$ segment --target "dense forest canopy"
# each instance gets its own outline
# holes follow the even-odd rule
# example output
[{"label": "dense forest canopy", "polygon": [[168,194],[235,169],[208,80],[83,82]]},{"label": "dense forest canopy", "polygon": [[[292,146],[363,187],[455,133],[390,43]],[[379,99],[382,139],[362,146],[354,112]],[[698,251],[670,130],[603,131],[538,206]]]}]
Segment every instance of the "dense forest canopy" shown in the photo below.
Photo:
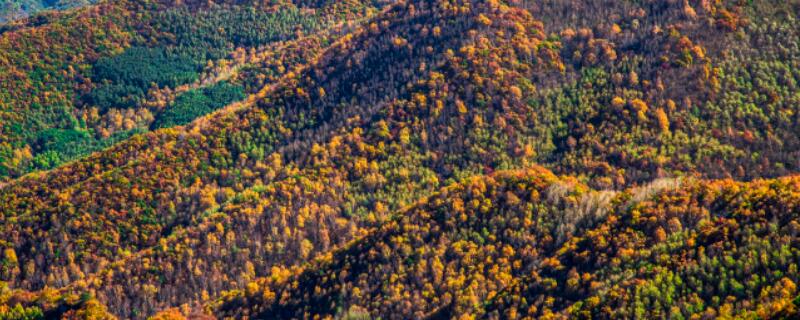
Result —
[{"label": "dense forest canopy", "polygon": [[[189,91],[204,93],[203,89],[225,80],[239,87],[260,80],[237,74],[241,70],[259,62],[275,47],[309,33],[319,33],[337,25],[332,35],[343,32],[339,25],[345,17],[357,21],[377,10],[359,3],[324,4],[320,9],[281,1],[250,3],[191,3],[181,4],[123,0],[107,1],[85,9],[36,16],[0,30],[0,78],[5,88],[0,94],[0,181],[20,176],[32,171],[46,170],[87,155],[151,128],[158,114],[168,110],[180,95]],[[68,150],[45,147],[55,139],[71,139],[52,134],[56,129],[68,136],[83,136]],[[184,120],[169,124],[183,124],[216,108],[202,107],[184,116]],[[211,105],[228,104],[235,95],[216,101],[210,101]]]},{"label": "dense forest canopy", "polygon": [[38,14],[0,26],[0,290],[0,319],[369,318],[557,319],[566,318],[790,318],[798,316],[800,242],[800,118],[799,1],[604,0],[204,1],[119,0],[63,11]]}]

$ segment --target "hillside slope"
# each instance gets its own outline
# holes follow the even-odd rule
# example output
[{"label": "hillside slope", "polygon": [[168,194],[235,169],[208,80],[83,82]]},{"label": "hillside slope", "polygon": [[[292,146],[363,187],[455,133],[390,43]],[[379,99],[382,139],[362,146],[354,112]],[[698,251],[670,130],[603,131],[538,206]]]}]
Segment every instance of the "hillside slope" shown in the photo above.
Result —
[{"label": "hillside slope", "polygon": [[228,1],[217,2],[187,1],[133,1],[106,1],[80,9],[35,16],[0,29],[0,80],[3,84],[0,102],[0,181],[18,177],[32,171],[47,170],[108,147],[131,136],[154,129],[185,124],[196,118],[244,97],[245,88],[265,78],[239,77],[239,69],[256,64],[285,42],[297,39],[308,33],[330,36],[341,33],[345,21],[355,22],[378,11],[372,3],[355,1],[335,2],[274,1],[270,2]]},{"label": "hillside slope", "polygon": [[[771,178],[798,172],[800,120],[796,89],[800,59],[794,24],[800,5],[779,1],[512,1],[420,0],[393,2],[352,0],[207,3],[106,2],[0,31],[1,69],[11,88],[0,92],[2,100],[0,162],[8,176],[55,167],[8,181],[0,190],[0,314],[18,305],[58,316],[84,311],[139,320],[166,309],[165,315],[197,313],[207,304],[217,316],[287,317],[363,315],[403,318],[471,316],[600,317],[783,314],[792,312],[796,269],[796,178],[735,182],[716,178]],[[61,153],[53,148],[83,151],[36,168],[37,158]],[[86,132],[98,148],[78,149]],[[81,25],[106,24],[103,33]],[[735,262],[746,258],[754,260],[750,268]]]},{"label": "hillside slope", "polygon": [[584,318],[604,318],[721,317],[769,319],[798,312],[797,271],[800,254],[797,235],[800,215],[800,177],[740,183],[729,181],[687,181],[676,187],[671,184],[657,183],[648,188],[634,189],[622,194],[618,206],[611,210],[606,220],[567,242],[554,254],[547,265],[520,279],[491,302],[488,313],[492,318],[504,318],[510,315],[536,318],[546,316],[551,312],[565,316]]},{"label": "hillside slope", "polygon": [[[436,161],[411,146],[406,129],[382,127],[403,125],[407,107],[415,108],[432,84],[445,89],[462,67],[466,72],[485,73],[488,67],[501,68],[511,80],[541,67],[531,65],[514,65],[497,59],[524,53],[526,47],[514,48],[510,41],[514,35],[530,47],[543,40],[533,20],[521,10],[498,9],[483,5],[467,10],[407,5],[396,6],[369,24],[377,28],[362,29],[334,44],[313,65],[295,75],[289,74],[277,85],[259,95],[257,105],[215,115],[184,129],[160,131],[119,145],[94,159],[108,159],[111,170],[92,165],[96,160],[71,164],[40,177],[30,177],[4,188],[6,241],[17,251],[20,269],[7,269],[4,278],[19,287],[37,289],[45,285],[60,287],[70,284],[100,286],[98,298],[112,304],[111,310],[126,315],[137,310],[152,310],[153,298],[138,291],[152,289],[142,277],[159,282],[174,277],[175,292],[165,284],[156,299],[164,303],[201,299],[203,289],[213,294],[235,282],[246,283],[246,274],[267,272],[271,266],[298,263],[358,235],[362,227],[381,222],[392,209],[416,199],[451,175],[447,170],[476,167],[481,159],[452,163],[459,149],[449,150],[448,161]],[[485,36],[505,29],[513,30],[495,43],[496,54],[467,62],[468,52],[454,54],[461,47],[476,44],[489,49]],[[467,91],[458,90],[447,105],[439,101],[439,116],[468,112],[492,114],[501,109],[459,111],[471,97]],[[504,18],[518,23],[491,27],[480,24],[479,16]],[[192,249],[162,252],[172,241],[185,244]],[[217,255],[233,255],[230,259],[249,263],[217,264]],[[170,268],[169,264],[185,264],[188,257],[194,270]],[[119,275],[98,284],[91,275]],[[53,192],[54,198],[34,200],[42,193]],[[138,288],[128,296],[137,304],[122,298],[130,288]],[[140,258],[137,251],[153,247],[141,253],[142,264],[127,261]],[[474,37],[465,38],[458,36],[474,28]],[[139,158],[121,163],[128,153]],[[436,33],[430,37],[418,37],[419,32]],[[486,93],[501,89],[497,86],[481,90]],[[224,246],[237,250],[219,250],[221,238]],[[149,267],[155,259],[163,269]],[[83,175],[86,167],[99,173]],[[400,39],[418,39],[413,45]],[[420,26],[417,21],[426,21],[432,25]],[[288,215],[294,212],[304,212],[302,216]],[[396,152],[407,146],[408,152]],[[157,188],[161,193],[146,192]]]},{"label": "hillside slope", "polygon": [[477,177],[444,189],[412,207],[398,212],[397,217],[364,237],[305,266],[294,275],[274,272],[269,278],[254,281],[241,291],[228,292],[214,309],[219,317],[272,319],[374,316],[388,319],[473,317],[499,319],[575,318],[688,318],[701,317],[770,318],[797,311],[797,268],[800,261],[796,235],[800,217],[800,177],[744,183],[726,181],[665,181],[617,193],[594,191],[571,180],[560,179],[540,167],[524,171],[500,172],[488,177]]}]

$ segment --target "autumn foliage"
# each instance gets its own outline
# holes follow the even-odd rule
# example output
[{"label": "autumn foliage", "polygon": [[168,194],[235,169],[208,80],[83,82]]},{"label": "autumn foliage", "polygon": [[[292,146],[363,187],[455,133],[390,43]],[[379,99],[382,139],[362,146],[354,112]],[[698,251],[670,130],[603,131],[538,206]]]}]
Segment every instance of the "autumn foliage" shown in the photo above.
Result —
[{"label": "autumn foliage", "polygon": [[660,318],[791,317],[797,314],[798,219],[800,158],[797,47],[796,6],[770,1],[478,1],[456,0],[373,1],[149,1],[125,0],[52,14],[38,26],[35,17],[0,31],[0,177],[0,282],[0,318],[252,318]]}]

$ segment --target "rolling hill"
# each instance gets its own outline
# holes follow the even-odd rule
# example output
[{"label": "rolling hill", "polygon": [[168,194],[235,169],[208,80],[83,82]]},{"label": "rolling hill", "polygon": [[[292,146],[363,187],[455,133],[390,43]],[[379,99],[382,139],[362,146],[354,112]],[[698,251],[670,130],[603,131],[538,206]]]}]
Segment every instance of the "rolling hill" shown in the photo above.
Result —
[{"label": "rolling hill", "polygon": [[375,229],[366,236],[316,260],[291,274],[275,272],[238,291],[226,292],[215,310],[220,317],[269,319],[377,316],[390,319],[466,317],[500,319],[578,318],[626,318],[699,317],[772,318],[784,312],[797,312],[797,264],[800,257],[796,238],[800,179],[790,178],[742,183],[730,181],[662,180],[649,185],[617,192],[595,191],[570,179],[559,178],[541,167],[517,171],[501,171],[489,176],[475,177],[446,188],[395,215],[395,219]]},{"label": "rolling hill", "polygon": [[796,84],[800,59],[795,22],[800,5],[791,1],[475,1],[457,0],[370,1],[162,2],[123,0],[20,20],[0,31],[0,108],[0,173],[7,179],[0,189],[0,317],[118,317],[349,318],[608,318],[778,317],[796,314],[798,181],[800,116]]},{"label": "rolling hill", "polygon": [[[233,2],[228,3],[124,1],[105,1],[88,8],[35,16],[0,29],[0,79],[4,86],[0,98],[0,180],[6,180],[34,171],[50,169],[108,147],[131,136],[154,129],[182,125],[223,106],[244,98],[248,86],[275,76],[274,70],[257,68],[262,71],[239,76],[239,71],[261,63],[290,41],[306,33],[318,34],[327,39],[341,33],[345,18],[352,22],[370,15],[377,9],[369,4],[350,2],[291,3],[279,1],[261,3]],[[291,58],[284,63],[295,63]]]}]

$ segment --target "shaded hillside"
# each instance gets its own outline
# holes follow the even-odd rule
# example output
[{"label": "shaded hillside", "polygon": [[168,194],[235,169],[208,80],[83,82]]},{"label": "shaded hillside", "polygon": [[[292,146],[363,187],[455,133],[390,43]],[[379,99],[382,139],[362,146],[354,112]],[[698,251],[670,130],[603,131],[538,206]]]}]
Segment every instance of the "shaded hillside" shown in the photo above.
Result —
[{"label": "shaded hillside", "polygon": [[597,192],[570,181],[559,179],[541,168],[474,178],[436,193],[360,239],[305,266],[296,276],[277,272],[242,289],[225,294],[215,311],[221,317],[277,319],[341,316],[396,318],[455,318],[474,316],[498,319],[573,318],[633,318],[752,317],[767,318],[796,311],[799,252],[796,237],[800,209],[799,178],[737,183],[730,181],[663,181],[618,193]]},{"label": "shaded hillside", "polygon": [[233,77],[240,68],[256,62],[256,56],[239,56],[238,61],[231,61],[236,52],[262,52],[284,41],[296,39],[306,33],[324,33],[348,20],[353,23],[377,10],[369,3],[347,2],[293,3],[289,1],[252,2],[238,1],[211,3],[197,1],[177,2],[107,1],[81,9],[36,16],[7,27],[0,32],[0,79],[3,83],[0,102],[0,179],[15,178],[31,171],[52,169],[66,162],[80,158],[150,129],[183,124],[240,98],[243,85],[259,79],[239,78],[221,94],[208,93],[200,89]]},{"label": "shaded hillside", "polygon": [[[6,276],[17,285],[34,289],[46,284],[63,286],[97,274],[112,277],[98,296],[109,303],[114,313],[153,309],[153,301],[176,303],[202,297],[202,289],[213,293],[230,285],[231,280],[246,281],[247,262],[228,265],[216,263],[216,255],[234,255],[239,261],[250,262],[250,273],[264,274],[273,265],[298,263],[358,235],[360,227],[381,222],[390,210],[416,199],[452,174],[445,170],[422,169],[444,166],[413,149],[401,154],[395,151],[409,145],[407,130],[381,128],[389,121],[403,121],[402,108],[411,107],[434,85],[449,88],[447,77],[462,68],[480,75],[491,67],[514,78],[552,63],[529,54],[530,65],[514,65],[498,59],[526,52],[524,47],[514,48],[511,39],[532,47],[542,41],[534,20],[522,11],[479,6],[466,10],[451,11],[422,2],[418,6],[398,5],[370,23],[370,29],[362,29],[338,42],[307,70],[285,77],[274,90],[264,92],[258,107],[219,115],[194,124],[185,131],[163,131],[122,144],[96,157],[120,160],[118,153],[161,140],[164,145],[141,150],[136,161],[83,181],[69,177],[71,169],[86,166],[78,162],[39,178],[32,177],[2,190],[8,198],[9,239],[20,256],[20,268],[7,270]],[[506,29],[517,31],[496,39],[493,56],[477,57],[453,50],[473,43],[488,49],[485,36]],[[471,96],[460,88],[446,104],[439,102],[441,114],[498,112],[499,108],[460,111]],[[32,202],[20,193],[37,194],[59,182],[66,183],[54,198]],[[172,241],[183,242],[197,250],[160,252]],[[518,22],[512,23],[490,27],[481,22],[480,17]],[[15,216],[14,212],[52,212],[58,216],[51,220],[40,214]],[[185,265],[187,253],[194,270],[168,267],[171,263]],[[139,259],[138,250],[155,246],[141,254],[143,263],[129,263],[128,259]],[[304,143],[328,141],[321,145],[306,145],[312,153],[303,155]],[[42,259],[37,261],[29,247],[40,247]],[[175,291],[160,282],[174,276]],[[415,74],[424,66],[444,72],[425,71],[423,78]],[[375,83],[386,84],[380,91],[364,91]],[[162,288],[155,300],[143,291]],[[457,165],[476,168],[479,158]],[[218,250],[222,239],[236,250]],[[121,296],[131,289],[134,306]],[[152,276],[159,286],[147,285],[143,278]],[[37,179],[59,179],[42,186]],[[474,37],[458,36],[474,28]],[[500,85],[480,89],[489,94]],[[307,211],[307,218],[288,214]],[[77,199],[109,199],[101,203]],[[416,22],[425,20],[433,25],[421,26]],[[149,267],[157,258],[159,269]],[[419,32],[431,33],[429,37],[418,37]],[[417,39],[413,45],[401,39]],[[387,119],[376,124],[374,117]],[[162,193],[144,192],[156,188]]]},{"label": "shaded hillside", "polygon": [[[696,174],[712,178],[733,177],[743,179],[778,176],[797,171],[800,143],[796,136],[799,120],[796,108],[797,59],[800,51],[795,43],[797,3],[767,0],[746,2],[672,1],[608,1],[511,1],[510,5],[523,8],[543,22],[544,34],[562,45],[557,48],[563,74],[535,72],[525,75],[528,80],[513,85],[523,93],[520,119],[525,138],[507,142],[556,171],[584,176],[593,186],[619,188],[665,176]],[[210,5],[192,2],[181,4],[131,2],[104,3],[86,10],[50,15],[3,33],[5,57],[0,62],[8,89],[2,92],[3,141],[0,147],[0,176],[15,177],[31,171],[53,168],[148,130],[184,123],[239,98],[239,89],[253,94],[276,76],[257,59],[266,47],[335,26],[357,27],[357,21],[375,11],[383,2],[278,1],[259,5],[243,2]],[[217,82],[230,78],[232,86],[222,95],[206,94]],[[294,62],[284,60],[277,70],[290,69]],[[95,25],[105,25],[105,33],[91,33]],[[489,97],[478,97],[477,105],[488,103]],[[494,127],[506,124],[487,122]]]},{"label": "shaded hillside", "polygon": [[[365,315],[402,318],[463,316],[660,316],[757,312],[767,315],[793,312],[791,284],[796,281],[794,178],[747,183],[711,182],[702,178],[736,177],[746,179],[784,175],[798,170],[796,81],[799,46],[793,44],[796,4],[773,1],[477,1],[413,0],[388,4],[381,1],[307,1],[221,4],[107,3],[53,16],[53,20],[2,32],[0,45],[22,48],[40,60],[24,64],[22,51],[10,50],[11,86],[8,120],[34,119],[30,124],[0,127],[16,133],[5,137],[16,177],[51,148],[73,149],[85,137],[104,142],[94,154],[75,153],[72,162],[13,180],[0,188],[0,280],[22,295],[96,298],[111,315],[140,319],[165,309],[164,316],[185,315],[218,298],[214,311],[221,316],[287,317]],[[23,115],[41,112],[52,121],[54,108],[28,108],[27,102],[56,95],[82,130]],[[84,306],[70,298],[53,308],[32,297],[20,306],[61,312]],[[106,33],[65,32],[96,21],[107,24]],[[635,189],[662,177],[687,177],[683,186],[666,184]],[[762,259],[759,269],[747,269],[736,258]],[[78,71],[69,80],[48,82],[71,68]],[[74,55],[81,67],[54,64]],[[81,46],[48,47],[82,38]],[[772,302],[786,307],[757,311]],[[37,72],[55,66],[46,76]]]},{"label": "shaded hillside", "polygon": [[679,188],[663,188],[660,182],[649,188],[635,189],[620,195],[622,204],[603,222],[569,241],[553,255],[551,263],[523,278],[496,298],[488,309],[491,318],[542,317],[553,312],[557,315],[582,318],[626,318],[699,317],[772,318],[779,314],[796,312],[799,252],[797,236],[800,213],[800,179],[794,177],[772,180],[761,180],[750,183],[687,181]]},{"label": "shaded hillside", "polygon": [[[393,319],[424,318],[436,313],[481,314],[483,301],[493,297],[514,279],[528,272],[559,245],[576,227],[600,218],[613,194],[592,192],[587,188],[573,182],[561,181],[545,169],[535,168],[526,171],[497,173],[491,177],[479,177],[445,188],[410,208],[400,211],[395,218],[372,231],[369,235],[313,262],[296,278],[277,273],[248,285],[245,292],[230,292],[225,295],[229,300],[219,308],[220,316],[285,319],[341,316],[349,312]],[[588,212],[572,211],[581,200],[589,204]]]},{"label": "shaded hillside", "polygon": [[610,1],[516,1],[543,22],[548,34],[557,34],[563,44],[561,55],[566,64],[565,79],[556,78],[536,84],[541,92],[528,101],[538,112],[534,123],[548,133],[535,141],[540,162],[564,173],[596,177],[592,184],[599,187],[619,186],[687,172],[696,172],[706,177],[747,179],[778,176],[797,171],[800,146],[797,134],[800,123],[796,106],[798,47],[796,42],[798,5],[795,1]]}]

